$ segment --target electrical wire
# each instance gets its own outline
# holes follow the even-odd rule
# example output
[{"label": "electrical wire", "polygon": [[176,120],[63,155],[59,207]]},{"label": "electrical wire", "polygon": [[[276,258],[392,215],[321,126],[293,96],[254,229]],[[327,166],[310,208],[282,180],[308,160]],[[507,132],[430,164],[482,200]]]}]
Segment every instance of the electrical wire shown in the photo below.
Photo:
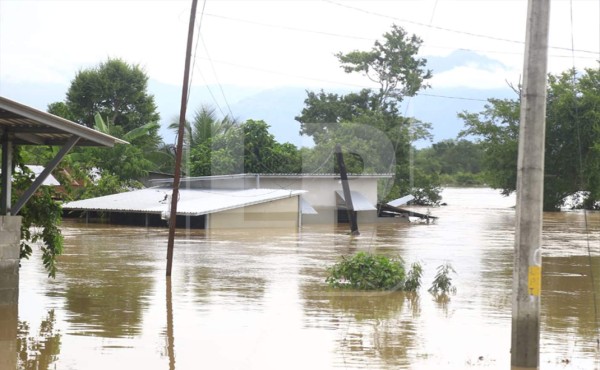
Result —
[{"label": "electrical wire", "polygon": [[[432,29],[474,37],[523,45],[524,41],[503,38],[501,37],[480,34],[472,32],[458,30],[444,27],[436,26],[432,24],[427,24],[410,20],[398,18],[390,15],[377,13],[372,11],[331,0],[322,0],[322,1],[341,7],[350,9],[367,14],[379,17],[390,19],[396,21],[415,25]],[[568,51],[572,51],[572,47],[549,46],[549,48]],[[578,52],[598,55],[599,51],[582,50],[574,49]]]},{"label": "electrical wire", "polygon": [[[206,13],[205,16],[207,16],[235,22],[244,23],[264,27],[287,30],[297,32],[310,33],[322,36],[326,36],[349,39],[370,41],[375,42],[376,38],[365,37],[353,35],[314,30],[305,28],[293,27],[281,25],[265,23],[244,19],[226,16],[218,14]],[[477,49],[461,47],[456,47],[445,45],[426,44],[425,47],[434,49],[451,50],[458,50],[479,53],[485,53],[507,55],[522,55],[523,51],[511,51],[489,50]],[[571,55],[550,54],[549,56],[553,58],[571,58]],[[597,60],[598,56],[578,56],[579,59],[592,59]],[[596,55],[600,55],[600,52],[593,52],[585,51],[585,53],[592,53]]]},{"label": "electrical wire", "polygon": [[[363,84],[356,84],[347,82],[322,79],[300,75],[277,71],[246,65],[239,64],[226,61],[212,59],[214,62],[227,65],[238,68],[256,71],[269,74],[284,76],[313,81],[326,83],[334,85],[358,88],[372,89],[374,87]],[[487,99],[482,99],[466,97],[437,94],[419,93],[416,95],[448,99],[476,101],[487,102]]]},{"label": "electrical wire", "polygon": [[203,3],[197,28],[197,35],[192,61],[192,67],[190,72],[189,85],[187,95],[186,105],[189,101],[189,100],[191,93],[191,89],[194,73],[196,63],[197,55],[197,51],[201,33],[201,29],[203,17],[207,1],[208,0],[205,0]]},{"label": "electrical wire", "polygon": [[204,39],[200,34],[200,38],[202,38],[202,42],[207,58],[208,59],[211,66],[212,71],[225,103],[231,118],[233,119],[234,115],[232,111],[221,84],[219,81],[217,73],[211,58],[207,47]]},{"label": "electrical wire", "polygon": [[[574,111],[575,116],[574,118],[576,129],[578,152],[578,169],[579,183],[582,189],[584,188],[585,184],[583,164],[583,148],[581,136],[581,129],[579,120],[579,116],[577,84],[577,76],[574,52],[575,49],[574,34],[573,0],[569,0],[570,14],[570,30],[572,57],[572,83]],[[600,343],[600,336],[598,318],[598,308],[594,274],[592,254],[591,249],[589,223],[587,208],[584,205],[583,210],[585,230],[585,238],[588,256],[589,272],[591,281],[596,333],[596,340],[599,345]]]}]

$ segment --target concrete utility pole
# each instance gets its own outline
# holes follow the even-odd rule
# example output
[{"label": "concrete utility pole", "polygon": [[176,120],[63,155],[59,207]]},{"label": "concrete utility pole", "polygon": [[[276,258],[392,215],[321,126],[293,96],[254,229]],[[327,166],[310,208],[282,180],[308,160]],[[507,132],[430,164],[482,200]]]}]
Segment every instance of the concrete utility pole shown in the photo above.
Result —
[{"label": "concrete utility pole", "polygon": [[515,368],[539,368],[540,312],[541,276],[541,249],[543,217],[544,158],[548,38],[549,26],[550,0],[528,0],[528,6],[524,66],[524,77],[521,98],[517,191],[516,227],[513,275],[512,335],[511,356],[511,365]]},{"label": "concrete utility pole", "polygon": [[189,25],[185,61],[182,94],[178,131],[176,151],[176,156],[171,203],[169,222],[169,226],[167,258],[166,276],[171,276],[174,245],[174,237],[176,228],[177,210],[177,205],[179,198],[179,188],[181,172],[181,166],[183,147],[185,120],[187,106],[189,79],[189,75],[194,26],[197,4],[197,0],[192,0],[192,4]]}]

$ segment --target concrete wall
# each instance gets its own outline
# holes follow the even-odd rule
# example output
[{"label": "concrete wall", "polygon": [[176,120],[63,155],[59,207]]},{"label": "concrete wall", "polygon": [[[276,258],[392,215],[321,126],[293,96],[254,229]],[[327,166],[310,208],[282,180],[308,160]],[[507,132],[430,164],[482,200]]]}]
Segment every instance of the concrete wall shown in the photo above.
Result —
[{"label": "concrete wall", "polygon": [[207,228],[211,229],[234,228],[298,228],[299,199],[297,195],[292,197],[278,200],[261,204],[211,214],[208,218],[208,224]]},{"label": "concrete wall", "polygon": [[19,269],[20,239],[21,216],[0,216],[0,304],[14,304],[18,303]]},{"label": "concrete wall", "polygon": [[18,307],[19,269],[20,237],[21,216],[0,216],[0,369],[15,369],[17,364],[16,346]]}]

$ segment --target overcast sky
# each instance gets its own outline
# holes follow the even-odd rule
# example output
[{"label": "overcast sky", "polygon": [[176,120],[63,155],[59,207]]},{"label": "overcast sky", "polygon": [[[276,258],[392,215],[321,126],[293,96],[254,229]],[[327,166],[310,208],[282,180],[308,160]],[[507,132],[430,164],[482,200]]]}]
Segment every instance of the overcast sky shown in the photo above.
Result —
[{"label": "overcast sky", "polygon": [[[326,88],[334,86],[350,87],[368,84],[364,77],[344,75],[334,55],[337,51],[366,50],[395,23],[425,40],[420,54],[425,57],[449,55],[453,50],[468,49],[499,61],[493,65],[466,64],[449,71],[433,74],[432,87],[465,86],[483,88],[506,87],[506,81],[517,83],[522,70],[527,1],[523,0],[490,1],[486,0],[405,0],[391,1],[307,0],[301,1],[281,0],[259,1],[199,0],[196,33],[200,38],[194,45],[195,64],[192,81],[195,86],[216,83],[255,87],[298,86]],[[94,66],[109,57],[119,57],[142,66],[151,79],[176,86],[181,86],[191,0],[104,0],[100,1],[80,0],[0,0],[0,94],[8,94],[2,88],[3,83],[29,82],[62,84],[66,87],[80,69]],[[578,68],[597,66],[600,28],[598,2],[589,0],[556,0],[552,2],[550,72],[558,72],[574,66]],[[573,39],[576,52],[571,51]]]}]

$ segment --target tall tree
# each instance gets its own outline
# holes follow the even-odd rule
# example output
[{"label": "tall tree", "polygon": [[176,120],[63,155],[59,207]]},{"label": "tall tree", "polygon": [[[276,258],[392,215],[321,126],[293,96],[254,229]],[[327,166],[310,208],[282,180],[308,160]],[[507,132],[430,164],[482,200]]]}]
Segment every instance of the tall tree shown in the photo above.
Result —
[{"label": "tall tree", "polygon": [[[71,194],[76,198],[83,196],[101,195],[141,185],[140,181],[151,170],[169,170],[164,165],[172,162],[168,151],[161,150],[162,140],[158,134],[160,118],[153,97],[147,90],[148,77],[138,65],[131,65],[120,59],[109,59],[95,67],[79,71],[71,83],[64,102],[56,102],[49,105],[47,110],[51,113],[126,140],[131,145],[118,145],[114,148],[76,148],[64,161],[70,173],[77,173],[78,179],[86,184],[85,191]],[[39,149],[31,149],[28,161],[44,165],[47,159]],[[102,180],[92,178],[91,172],[102,175]]]},{"label": "tall tree", "polygon": [[[544,210],[557,210],[564,205],[565,199],[569,196],[583,198],[583,205],[589,208],[597,208],[596,204],[600,199],[600,129],[598,122],[600,115],[600,72],[596,69],[587,69],[580,73],[570,70],[557,75],[550,75],[548,81],[545,162]],[[500,100],[490,99],[483,112],[477,113],[464,112],[459,115],[465,123],[464,135],[477,135],[485,149],[484,163],[489,174],[488,179],[491,186],[502,190],[502,194],[509,194],[516,190],[517,144],[519,128],[519,113],[520,105],[518,100]]]},{"label": "tall tree", "polygon": [[401,27],[394,25],[391,31],[383,34],[383,41],[376,41],[371,50],[335,54],[345,72],[362,74],[379,85],[379,89],[366,89],[344,95],[321,92],[308,92],[304,108],[296,120],[301,123],[301,134],[312,136],[317,146],[324,145],[331,146],[331,142],[343,142],[344,123],[366,126],[372,130],[370,146],[382,146],[381,132],[385,137],[385,141],[391,143],[395,165],[391,170],[395,175],[394,184],[388,197],[394,197],[412,192],[422,194],[424,188],[430,189],[424,194],[430,194],[432,198],[422,197],[424,203],[436,203],[439,198],[439,191],[432,181],[421,182],[421,178],[411,178],[410,150],[413,150],[411,143],[416,140],[430,138],[430,124],[422,122],[414,118],[401,116],[400,105],[405,97],[412,97],[427,86],[427,80],[431,78],[431,72],[425,68],[426,60],[417,56],[422,41],[416,35],[408,35]]},{"label": "tall tree", "polygon": [[131,65],[121,59],[110,59],[101,63],[97,67],[81,70],[75,76],[67,93],[65,104],[73,120],[89,127],[93,127],[95,114],[99,113],[113,124],[122,127],[124,133],[151,122],[158,122],[160,118],[154,101],[154,97],[147,92],[148,84],[148,77],[138,65]]}]

